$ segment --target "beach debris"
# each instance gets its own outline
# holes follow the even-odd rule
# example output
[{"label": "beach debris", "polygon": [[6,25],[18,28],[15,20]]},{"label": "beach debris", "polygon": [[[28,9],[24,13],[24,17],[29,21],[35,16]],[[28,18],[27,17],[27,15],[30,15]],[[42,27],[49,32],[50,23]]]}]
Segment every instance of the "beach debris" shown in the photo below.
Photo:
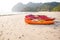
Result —
[{"label": "beach debris", "polygon": [[11,40],[9,38],[6,40]]},{"label": "beach debris", "polygon": [[21,39],[21,36],[17,37],[20,39]]},{"label": "beach debris", "polygon": [[34,28],[33,30],[35,30]]},{"label": "beach debris", "polygon": [[54,27],[54,29],[57,29],[57,27]]},{"label": "beach debris", "polygon": [[24,35],[21,36],[24,37]]},{"label": "beach debris", "polygon": [[3,27],[4,27],[3,23],[2,26]]},{"label": "beach debris", "polygon": [[59,38],[60,40],[60,37],[58,37]]},{"label": "beach debris", "polygon": [[20,39],[25,36],[23,35],[22,35],[18,37]]},{"label": "beach debris", "polygon": [[0,31],[0,36],[4,35],[3,34],[3,31]]}]

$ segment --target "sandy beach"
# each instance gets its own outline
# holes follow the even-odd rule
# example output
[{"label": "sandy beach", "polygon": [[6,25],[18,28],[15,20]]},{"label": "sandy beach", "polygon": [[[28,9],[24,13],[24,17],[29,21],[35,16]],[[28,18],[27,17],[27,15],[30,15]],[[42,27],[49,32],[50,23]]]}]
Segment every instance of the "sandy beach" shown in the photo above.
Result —
[{"label": "sandy beach", "polygon": [[[20,13],[16,12],[16,14],[12,13],[11,12],[11,16],[10,14],[6,15],[0,15],[0,40],[60,40],[60,12],[38,12],[32,13],[34,12],[29,13],[29,12],[24,13]],[[36,14],[46,15],[53,18],[57,18],[55,20],[55,24],[49,25],[30,25],[25,23],[24,19],[25,15],[29,15],[27,14],[31,14],[38,15]]]}]

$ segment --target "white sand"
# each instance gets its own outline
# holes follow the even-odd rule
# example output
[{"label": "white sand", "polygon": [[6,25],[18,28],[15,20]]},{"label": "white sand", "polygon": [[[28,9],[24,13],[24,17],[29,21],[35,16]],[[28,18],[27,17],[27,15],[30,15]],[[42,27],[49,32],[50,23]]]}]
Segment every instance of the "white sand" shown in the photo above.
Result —
[{"label": "white sand", "polygon": [[28,13],[22,14],[11,15],[5,16],[0,16],[0,40],[60,40],[60,12],[40,12],[36,13],[29,13],[30,14],[43,14],[47,15],[51,17],[55,17],[57,19],[54,21],[58,21],[53,25],[30,25],[25,23],[24,20],[24,16],[28,14]]}]

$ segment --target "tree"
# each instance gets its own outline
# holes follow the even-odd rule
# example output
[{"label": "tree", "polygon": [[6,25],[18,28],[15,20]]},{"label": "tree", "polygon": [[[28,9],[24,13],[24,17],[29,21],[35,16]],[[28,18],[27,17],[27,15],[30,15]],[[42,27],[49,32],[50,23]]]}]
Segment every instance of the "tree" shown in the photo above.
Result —
[{"label": "tree", "polygon": [[51,10],[53,11],[60,11],[60,5],[56,6],[56,7]]}]

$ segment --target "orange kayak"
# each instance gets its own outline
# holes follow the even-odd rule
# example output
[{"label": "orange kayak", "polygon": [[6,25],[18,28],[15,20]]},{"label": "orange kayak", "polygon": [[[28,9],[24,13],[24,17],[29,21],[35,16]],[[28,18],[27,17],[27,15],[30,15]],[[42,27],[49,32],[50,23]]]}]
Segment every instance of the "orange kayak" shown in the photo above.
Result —
[{"label": "orange kayak", "polygon": [[54,24],[54,21],[33,21],[29,19],[25,19],[25,22],[29,24],[47,24],[45,25],[50,24]]}]

